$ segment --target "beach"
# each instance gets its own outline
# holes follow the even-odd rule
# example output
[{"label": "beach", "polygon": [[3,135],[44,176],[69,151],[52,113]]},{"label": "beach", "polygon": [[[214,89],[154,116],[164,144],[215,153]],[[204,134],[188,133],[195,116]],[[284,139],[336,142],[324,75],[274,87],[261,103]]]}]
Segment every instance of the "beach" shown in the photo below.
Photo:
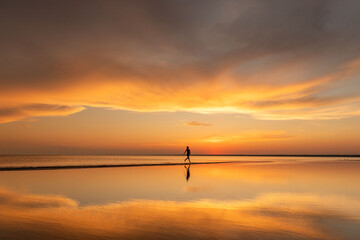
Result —
[{"label": "beach", "polygon": [[[222,157],[225,163],[216,163],[183,165],[183,159],[179,158],[181,165],[167,165],[72,169],[0,171],[0,239],[355,239],[360,239],[360,191],[358,185],[360,178],[360,163],[357,159],[349,160],[310,158],[291,158],[271,157],[267,161],[260,157],[254,157],[247,161],[230,162],[226,157]],[[197,164],[196,155],[192,161]]]},{"label": "beach", "polygon": [[247,0],[166,1],[160,0],[23,1],[1,0],[0,5],[0,153],[0,240],[315,240],[360,240],[360,1],[352,0],[331,1]]}]

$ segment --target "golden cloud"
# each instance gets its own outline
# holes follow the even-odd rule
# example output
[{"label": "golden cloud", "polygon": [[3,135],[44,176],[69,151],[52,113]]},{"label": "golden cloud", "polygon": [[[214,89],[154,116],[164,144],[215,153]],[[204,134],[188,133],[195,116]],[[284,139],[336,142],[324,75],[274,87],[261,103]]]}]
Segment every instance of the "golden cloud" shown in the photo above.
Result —
[{"label": "golden cloud", "polygon": [[238,135],[218,136],[210,136],[196,141],[201,142],[208,142],[212,143],[227,142],[235,143],[244,142],[249,142],[274,141],[281,140],[291,138],[292,136],[287,134],[282,131],[268,131],[262,132],[253,131],[249,132],[242,132],[244,133]]},{"label": "golden cloud", "polygon": [[[186,111],[204,113],[242,113],[260,119],[333,119],[359,115],[360,97],[355,96],[322,97],[315,94],[321,94],[337,80],[334,76],[308,80],[304,82],[275,86],[260,84],[254,84],[242,85],[233,79],[223,78],[217,78],[207,84],[201,81],[192,84],[188,84],[180,89],[174,83],[166,85],[137,80],[138,81],[118,81],[97,76],[84,83],[80,82],[62,89],[39,91],[30,90],[4,93],[0,98],[2,105],[0,105],[0,123],[14,121],[34,116],[63,116],[78,112],[88,107],[101,107],[134,111],[148,112],[169,111],[167,112]],[[195,121],[185,124],[193,126],[210,126],[200,122]]]},{"label": "golden cloud", "polygon": [[51,116],[67,116],[67,115],[82,111],[85,107],[77,106],[72,106],[52,104],[26,104],[28,105],[23,105],[15,107],[10,107],[0,108],[0,123],[10,122],[12,121],[21,120],[28,117]]},{"label": "golden cloud", "polygon": [[[258,119],[332,119],[359,115],[359,72],[360,60],[358,23],[360,18],[356,11],[360,5],[354,2],[340,5],[334,1],[282,2],[277,3],[242,1],[211,1],[204,4],[157,2],[150,6],[146,1],[104,3],[87,3],[87,12],[80,3],[75,3],[69,8],[61,2],[52,5],[39,3],[18,5],[10,2],[3,5],[4,29],[8,29],[6,36],[0,39],[0,122],[14,121],[34,116],[61,116],[75,113],[87,107],[103,107],[114,109],[148,112],[169,111],[186,111],[204,113],[242,113]],[[82,19],[94,19],[93,23]],[[32,14],[39,9],[47,10]],[[292,9],[300,9],[296,13]],[[71,24],[66,23],[71,18]]]},{"label": "golden cloud", "polygon": [[185,123],[185,125],[190,126],[212,126],[212,124],[205,123],[196,121],[192,121],[192,122]]}]

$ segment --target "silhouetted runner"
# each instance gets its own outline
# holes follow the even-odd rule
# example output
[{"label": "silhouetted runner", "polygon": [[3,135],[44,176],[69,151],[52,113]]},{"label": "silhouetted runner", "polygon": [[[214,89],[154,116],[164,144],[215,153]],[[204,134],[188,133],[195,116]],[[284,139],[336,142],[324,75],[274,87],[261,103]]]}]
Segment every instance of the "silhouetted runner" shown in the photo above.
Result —
[{"label": "silhouetted runner", "polygon": [[187,146],[185,151],[184,154],[186,153],[187,159],[186,157],[184,161],[188,160],[189,162],[190,163],[191,163],[190,158],[191,150],[190,152],[189,146]]}]

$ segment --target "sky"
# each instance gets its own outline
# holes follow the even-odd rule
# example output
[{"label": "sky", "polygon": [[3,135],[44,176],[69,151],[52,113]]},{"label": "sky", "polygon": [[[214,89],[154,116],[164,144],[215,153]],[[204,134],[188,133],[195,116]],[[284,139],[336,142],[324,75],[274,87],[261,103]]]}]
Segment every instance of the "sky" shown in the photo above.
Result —
[{"label": "sky", "polygon": [[117,1],[103,0],[74,1],[36,0],[32,1],[4,0],[0,5],[0,154],[181,154],[187,144],[196,154],[360,154],[360,2],[356,0],[238,0],[208,0],[204,1],[146,0]]}]

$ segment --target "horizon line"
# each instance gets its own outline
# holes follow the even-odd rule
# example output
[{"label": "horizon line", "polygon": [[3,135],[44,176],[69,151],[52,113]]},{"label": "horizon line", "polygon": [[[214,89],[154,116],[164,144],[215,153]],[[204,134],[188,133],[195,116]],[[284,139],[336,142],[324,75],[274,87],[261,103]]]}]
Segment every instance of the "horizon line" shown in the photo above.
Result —
[{"label": "horizon line", "polygon": [[[360,154],[191,154],[191,156],[251,156],[249,157],[254,156],[275,157],[360,157]],[[182,154],[0,154],[0,156],[87,156],[85,155],[92,156],[185,156]]]}]

